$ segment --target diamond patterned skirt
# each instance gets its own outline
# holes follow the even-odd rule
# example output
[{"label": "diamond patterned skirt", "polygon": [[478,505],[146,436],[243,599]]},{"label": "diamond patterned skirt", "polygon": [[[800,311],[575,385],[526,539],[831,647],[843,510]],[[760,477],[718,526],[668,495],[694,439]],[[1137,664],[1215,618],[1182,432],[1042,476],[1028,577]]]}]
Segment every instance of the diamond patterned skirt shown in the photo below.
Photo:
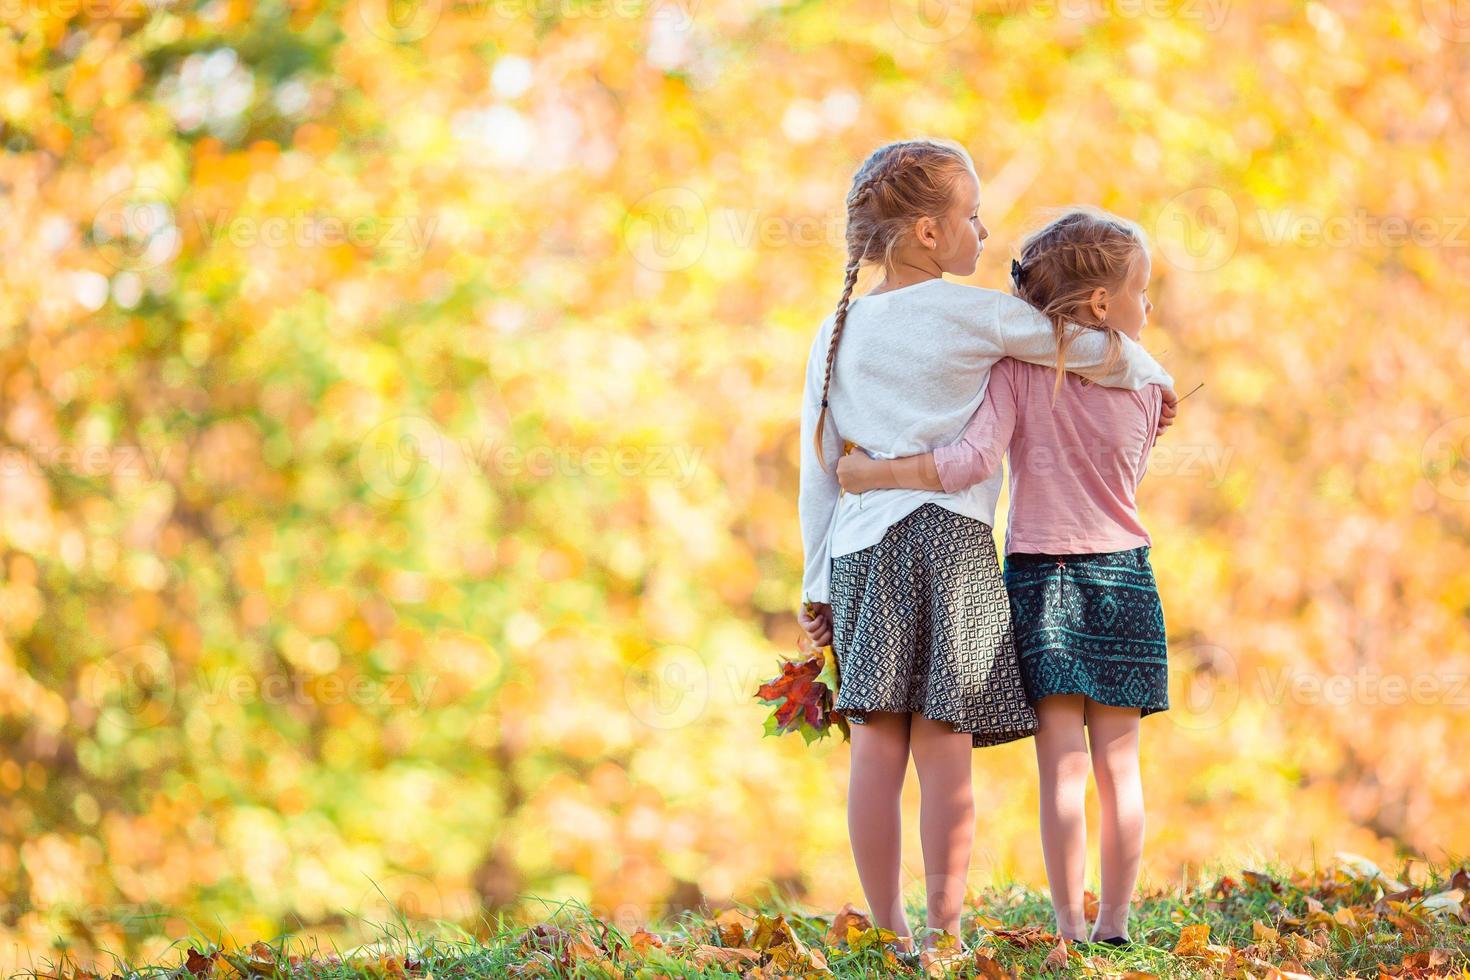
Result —
[{"label": "diamond patterned skirt", "polygon": [[989,525],[928,502],[890,527],[879,544],[832,560],[831,585],[834,651],[837,658],[838,686],[833,706],[855,724],[865,724],[867,711],[917,712],[972,735],[972,748],[991,746],[1031,736],[1037,731],[1037,717],[1026,699],[1013,636],[1010,609]]},{"label": "diamond patterned skirt", "polygon": [[1004,579],[1009,595],[1027,698],[1033,703],[1052,694],[1082,694],[1103,704],[1140,708],[1142,716],[1169,708],[1165,624],[1146,545],[1130,550],[1107,553],[1067,554],[1012,553],[1006,556]]}]

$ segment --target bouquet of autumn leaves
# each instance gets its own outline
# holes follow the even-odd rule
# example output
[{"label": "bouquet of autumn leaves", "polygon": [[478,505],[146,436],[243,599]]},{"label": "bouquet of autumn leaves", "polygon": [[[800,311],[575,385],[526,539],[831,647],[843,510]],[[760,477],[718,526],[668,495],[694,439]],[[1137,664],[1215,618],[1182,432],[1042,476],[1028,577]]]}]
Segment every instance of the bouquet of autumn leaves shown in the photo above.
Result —
[{"label": "bouquet of autumn leaves", "polygon": [[797,645],[803,656],[793,659],[782,659],[781,674],[760,686],[755,696],[759,701],[774,707],[764,726],[766,736],[799,731],[807,744],[826,736],[834,725],[840,730],[845,740],[850,740],[849,723],[841,712],[832,709],[838,682],[836,654],[830,646],[819,648],[804,634]]}]

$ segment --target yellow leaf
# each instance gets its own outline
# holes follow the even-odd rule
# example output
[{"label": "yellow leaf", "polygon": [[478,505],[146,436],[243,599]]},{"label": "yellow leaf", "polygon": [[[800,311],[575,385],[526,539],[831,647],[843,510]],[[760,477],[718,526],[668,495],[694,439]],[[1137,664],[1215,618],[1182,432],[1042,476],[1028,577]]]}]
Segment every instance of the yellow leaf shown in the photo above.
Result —
[{"label": "yellow leaf", "polygon": [[1209,924],[1197,924],[1183,927],[1179,940],[1174,949],[1174,953],[1180,956],[1203,955],[1208,944],[1209,934]]}]

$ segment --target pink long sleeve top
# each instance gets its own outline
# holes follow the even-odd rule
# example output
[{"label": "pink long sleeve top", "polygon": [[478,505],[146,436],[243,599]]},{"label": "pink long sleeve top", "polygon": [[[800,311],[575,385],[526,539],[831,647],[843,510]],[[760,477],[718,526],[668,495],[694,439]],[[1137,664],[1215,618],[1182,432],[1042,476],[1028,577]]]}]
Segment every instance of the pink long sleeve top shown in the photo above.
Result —
[{"label": "pink long sleeve top", "polygon": [[985,396],[958,441],[934,450],[934,461],[945,491],[952,493],[993,476],[1008,449],[1010,457],[1010,506],[1005,553],[1070,554],[1121,551],[1152,544],[1150,536],[1138,518],[1134,490],[1144,474],[1155,439],[1162,399],[1160,386],[1151,383],[1138,391],[1087,384],[1075,374],[1065,374],[1053,407],[1054,369],[1005,357],[992,367]]}]

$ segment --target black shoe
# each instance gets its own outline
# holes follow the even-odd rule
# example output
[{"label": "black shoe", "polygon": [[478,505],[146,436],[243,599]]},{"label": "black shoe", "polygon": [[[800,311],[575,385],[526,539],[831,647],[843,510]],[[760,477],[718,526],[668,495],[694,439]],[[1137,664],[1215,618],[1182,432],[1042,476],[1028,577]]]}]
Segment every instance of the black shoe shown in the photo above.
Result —
[{"label": "black shoe", "polygon": [[1133,946],[1134,942],[1128,938],[1115,936],[1094,940],[1089,945],[1106,945],[1116,947],[1126,947]]}]

